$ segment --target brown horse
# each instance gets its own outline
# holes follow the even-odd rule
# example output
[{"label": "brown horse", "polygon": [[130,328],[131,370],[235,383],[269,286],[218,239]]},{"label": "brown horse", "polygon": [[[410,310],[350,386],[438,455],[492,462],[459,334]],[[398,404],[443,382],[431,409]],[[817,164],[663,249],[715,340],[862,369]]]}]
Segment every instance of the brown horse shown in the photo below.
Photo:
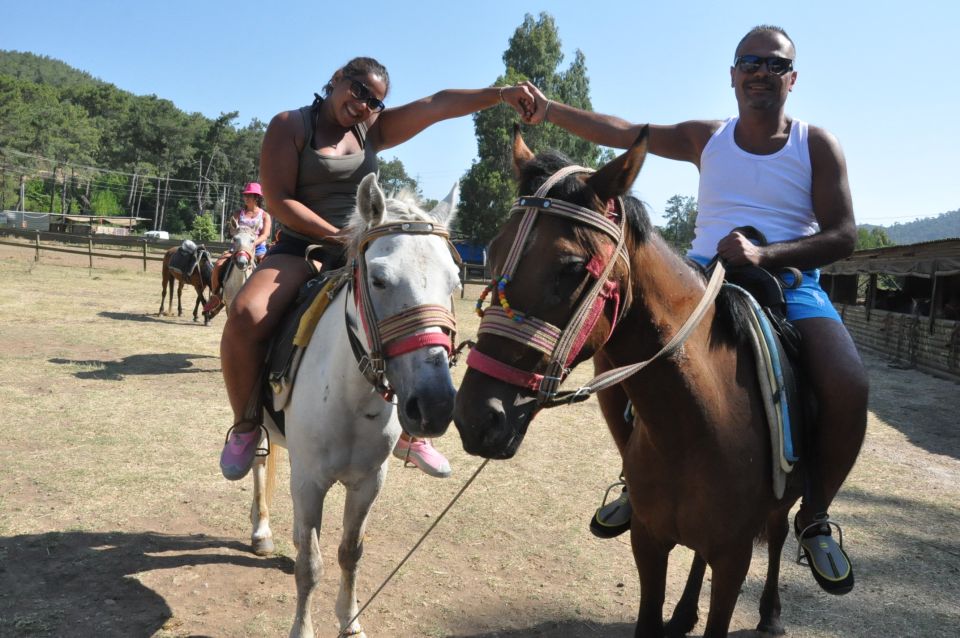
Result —
[{"label": "brown horse", "polygon": [[[543,189],[533,197],[521,197],[512,215],[488,249],[493,272],[507,275],[492,285],[493,299],[484,316],[456,402],[455,419],[466,452],[490,458],[512,458],[537,412],[556,403],[556,387],[575,365],[592,357],[599,372],[653,359],[647,368],[599,392],[600,405],[621,454],[634,513],[631,523],[632,545],[642,588],[636,636],[679,636],[691,631],[698,621],[697,601],[707,564],[712,570],[711,598],[704,637],[726,636],[734,607],[751,560],[754,540],[766,537],[770,562],[760,604],[759,631],[782,634],[778,585],[781,552],[788,530],[788,511],[801,494],[803,466],[801,461],[788,479],[784,496],[777,499],[771,486],[770,438],[751,349],[742,330],[742,300],[723,290],[714,303],[699,304],[709,287],[702,272],[675,253],[655,231],[639,201],[626,196],[646,156],[646,129],[631,149],[594,173],[585,169],[561,172],[571,161],[552,151],[534,157],[517,134],[514,141],[514,161],[523,194]],[[684,593],[668,625],[662,618],[668,554],[679,543],[697,552]],[[628,397],[634,408],[634,423],[623,420]],[[699,306],[705,309],[698,324],[686,322]],[[678,333],[689,335],[681,347],[669,349]],[[859,448],[859,442],[837,439],[836,444]]]},{"label": "brown horse", "polygon": [[[195,248],[197,259],[197,265],[186,275],[176,269],[171,269],[171,262],[182,246],[173,246],[165,252],[162,264],[162,292],[160,308],[157,316],[171,315],[174,289],[174,281],[178,282],[177,291],[178,312],[176,316],[182,316],[182,293],[185,283],[189,283],[197,291],[197,298],[193,312],[193,320],[197,322],[199,315],[199,310],[206,302],[203,291],[210,286],[213,265],[210,254],[203,245]],[[167,311],[164,312],[164,301],[167,301]],[[208,324],[209,319],[205,316],[204,325]],[[169,302],[167,298],[168,284],[169,286]]]}]

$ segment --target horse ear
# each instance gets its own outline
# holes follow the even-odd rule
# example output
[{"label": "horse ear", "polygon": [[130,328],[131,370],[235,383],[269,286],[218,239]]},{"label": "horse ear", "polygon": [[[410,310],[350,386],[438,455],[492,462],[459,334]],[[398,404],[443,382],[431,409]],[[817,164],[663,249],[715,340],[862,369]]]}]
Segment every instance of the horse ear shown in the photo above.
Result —
[{"label": "horse ear", "polygon": [[514,177],[519,182],[523,167],[530,161],[534,159],[534,155],[525,143],[520,133],[520,125],[515,122],[513,136],[513,157]]},{"label": "horse ear", "polygon": [[445,226],[450,226],[455,216],[457,204],[459,196],[459,182],[455,182],[451,190],[446,197],[433,208],[429,213],[437,222]]},{"label": "horse ear", "polygon": [[370,173],[363,178],[358,188],[357,197],[357,209],[364,221],[370,226],[375,226],[379,224],[383,218],[386,205],[385,200],[385,196],[377,181],[377,175],[374,173]]},{"label": "horse ear", "polygon": [[603,201],[620,196],[628,192],[643,164],[647,153],[649,126],[644,126],[637,138],[628,150],[599,169],[585,181]]}]

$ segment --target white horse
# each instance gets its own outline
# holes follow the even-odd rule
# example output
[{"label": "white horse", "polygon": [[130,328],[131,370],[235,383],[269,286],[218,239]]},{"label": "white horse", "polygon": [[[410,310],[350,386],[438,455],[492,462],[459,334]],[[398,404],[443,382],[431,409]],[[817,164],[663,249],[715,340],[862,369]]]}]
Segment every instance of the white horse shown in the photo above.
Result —
[{"label": "white horse", "polygon": [[[335,607],[342,635],[365,636],[357,619],[356,577],[367,516],[384,483],[390,454],[403,427],[410,434],[423,437],[441,435],[451,422],[455,396],[448,359],[453,337],[452,295],[459,286],[458,267],[445,229],[454,216],[457,187],[428,213],[418,208],[412,195],[404,194],[386,199],[373,174],[360,183],[356,211],[350,225],[351,284],[340,289],[321,318],[303,355],[295,385],[285,410],[285,441],[269,417],[264,419],[273,443],[287,447],[290,455],[296,561],[297,607],[291,637],[312,637],[311,598],[323,570],[318,542],[325,496],[335,482],[346,488],[342,535],[337,556],[342,575]],[[253,544],[257,554],[273,550],[267,507],[273,462],[254,464]]]},{"label": "white horse", "polygon": [[229,307],[243,285],[251,275],[256,266],[255,251],[255,244],[257,235],[252,229],[245,227],[240,227],[232,239],[229,261],[217,266],[224,274],[218,275],[222,278],[220,285],[222,290],[220,304],[209,310],[204,310],[204,318],[208,321],[217,315],[222,308],[229,315]]},{"label": "white horse", "polygon": [[232,264],[229,266],[226,278],[222,281],[222,301],[226,313],[229,314],[229,309],[232,301],[237,295],[240,289],[250,276],[256,266],[255,251],[256,234],[249,227],[241,227],[233,237],[231,250],[232,254],[231,259]]}]

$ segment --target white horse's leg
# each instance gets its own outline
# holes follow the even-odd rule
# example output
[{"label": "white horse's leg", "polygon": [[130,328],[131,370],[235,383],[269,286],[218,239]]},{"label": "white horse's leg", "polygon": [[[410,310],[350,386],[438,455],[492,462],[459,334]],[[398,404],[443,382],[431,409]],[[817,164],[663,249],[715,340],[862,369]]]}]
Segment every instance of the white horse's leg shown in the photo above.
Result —
[{"label": "white horse's leg", "polygon": [[[251,541],[253,551],[256,555],[265,556],[273,554],[275,549],[269,522],[269,508],[272,501],[273,489],[276,478],[276,463],[275,458],[278,448],[274,446],[269,446],[269,456],[256,456],[252,469],[254,488],[254,496],[251,508],[251,522],[253,526]],[[268,450],[267,439],[263,436],[258,449],[263,450]]]},{"label": "white horse's leg", "polygon": [[330,486],[329,482],[323,485],[316,483],[313,476],[297,477],[296,467],[292,468],[291,487],[294,509],[294,543],[298,549],[295,567],[295,579],[297,590],[296,614],[290,634],[290,638],[314,638],[312,623],[311,610],[312,596],[322,575],[322,562],[318,539],[322,520],[323,501]]},{"label": "white horse's leg", "polygon": [[381,491],[387,472],[386,461],[378,471],[347,487],[343,520],[343,531],[338,551],[338,560],[341,571],[340,585],[336,605],[336,610],[342,635],[366,637],[358,618],[350,622],[359,611],[356,594],[356,580],[359,563],[363,553],[363,540],[367,518],[373,504]]}]

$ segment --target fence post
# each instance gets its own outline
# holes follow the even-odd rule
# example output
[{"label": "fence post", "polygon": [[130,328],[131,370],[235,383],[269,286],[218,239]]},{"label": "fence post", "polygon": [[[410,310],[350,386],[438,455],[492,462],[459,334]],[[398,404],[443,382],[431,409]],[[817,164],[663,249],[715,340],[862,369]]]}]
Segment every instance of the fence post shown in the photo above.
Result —
[{"label": "fence post", "polygon": [[461,262],[461,299],[463,299],[465,295],[465,291],[467,275],[467,266],[465,262]]},{"label": "fence post", "polygon": [[35,261],[39,262],[40,258],[40,231],[37,229],[35,237]]},{"label": "fence post", "polygon": [[146,272],[147,270],[147,241],[143,239],[142,244],[143,266],[143,271]]},{"label": "fence post", "polygon": [[93,265],[93,238],[89,236],[88,241],[88,249],[89,263],[89,267],[92,271]]}]

